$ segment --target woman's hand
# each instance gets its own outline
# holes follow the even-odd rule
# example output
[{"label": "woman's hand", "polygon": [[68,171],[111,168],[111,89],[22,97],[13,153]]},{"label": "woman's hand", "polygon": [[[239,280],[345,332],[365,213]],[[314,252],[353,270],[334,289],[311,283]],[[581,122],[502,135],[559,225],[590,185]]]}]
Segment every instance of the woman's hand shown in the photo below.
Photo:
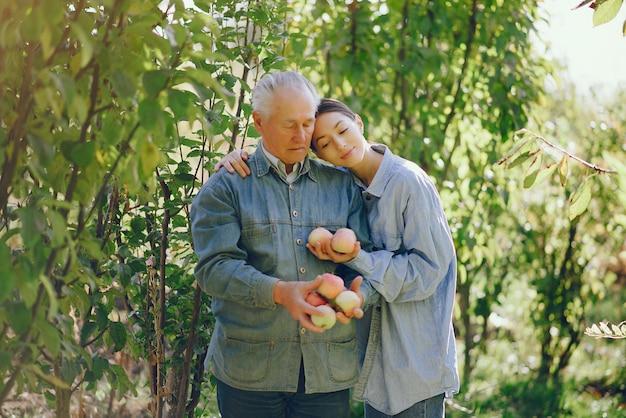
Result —
[{"label": "woman's hand", "polygon": [[321,242],[317,242],[313,245],[307,243],[306,246],[318,259],[323,260],[328,260],[332,261],[336,263],[345,263],[351,260],[356,257],[361,249],[360,242],[357,241],[352,252],[348,253],[339,253],[333,250],[331,244],[330,240],[323,243]]},{"label": "woman's hand", "polygon": [[245,161],[247,161],[249,155],[246,150],[235,150],[224,156],[214,167],[214,172],[218,172],[221,167],[224,167],[229,173],[233,174],[235,171],[243,178],[251,174],[250,168],[248,166]]},{"label": "woman's hand", "polygon": [[343,324],[348,324],[353,317],[359,319],[363,317],[364,313],[362,307],[364,302],[364,298],[360,292],[360,286],[364,277],[358,276],[351,282],[350,290],[354,291],[359,297],[361,302],[359,306],[355,308],[350,312],[345,313],[340,311],[338,311],[336,315],[337,321]]}]

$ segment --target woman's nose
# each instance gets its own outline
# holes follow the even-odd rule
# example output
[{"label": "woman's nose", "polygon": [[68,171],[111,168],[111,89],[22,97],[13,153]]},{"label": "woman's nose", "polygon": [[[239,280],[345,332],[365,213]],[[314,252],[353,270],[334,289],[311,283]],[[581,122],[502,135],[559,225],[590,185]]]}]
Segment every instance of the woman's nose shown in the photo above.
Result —
[{"label": "woman's nose", "polygon": [[335,145],[336,143],[337,148],[342,149],[347,147],[348,146],[347,142],[338,137],[335,137],[334,139]]}]

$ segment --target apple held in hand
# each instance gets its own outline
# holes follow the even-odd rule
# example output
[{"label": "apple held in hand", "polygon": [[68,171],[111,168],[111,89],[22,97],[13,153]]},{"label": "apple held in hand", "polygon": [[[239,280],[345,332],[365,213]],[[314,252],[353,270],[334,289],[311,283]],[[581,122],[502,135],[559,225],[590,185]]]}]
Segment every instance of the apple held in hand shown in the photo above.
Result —
[{"label": "apple held in hand", "polygon": [[357,241],[355,233],[351,229],[347,228],[339,228],[332,237],[331,246],[333,250],[339,253],[349,253],[353,251]]},{"label": "apple held in hand", "polygon": [[318,287],[317,292],[328,300],[334,299],[340,293],[346,289],[342,278],[331,273],[325,273],[321,275],[323,280],[322,284]]},{"label": "apple held in hand", "polygon": [[322,227],[318,227],[311,231],[308,237],[308,243],[314,247],[316,242],[320,242],[323,246],[326,241],[327,241],[332,239],[333,235],[330,231]]},{"label": "apple held in hand", "polygon": [[351,313],[355,308],[359,308],[361,304],[361,300],[357,293],[353,291],[349,290],[345,290],[340,293],[335,299],[335,304],[342,312],[347,313]]},{"label": "apple held in hand", "polygon": [[330,329],[335,325],[336,321],[336,312],[329,304],[324,305],[318,306],[318,310],[319,309],[323,311],[323,315],[312,315],[311,318],[312,322],[317,326],[321,327],[325,329]]}]

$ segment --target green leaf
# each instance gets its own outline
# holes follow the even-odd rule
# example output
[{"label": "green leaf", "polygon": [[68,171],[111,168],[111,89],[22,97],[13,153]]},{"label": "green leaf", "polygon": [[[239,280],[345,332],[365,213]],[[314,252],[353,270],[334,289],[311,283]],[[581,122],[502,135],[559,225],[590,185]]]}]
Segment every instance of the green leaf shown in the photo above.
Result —
[{"label": "green leaf", "polygon": [[56,316],[59,307],[59,303],[57,295],[54,289],[49,277],[43,274],[40,277],[40,282],[48,293],[49,301],[49,306],[47,312],[47,316],[50,321]]},{"label": "green leaf", "polygon": [[129,99],[135,96],[136,92],[136,88],[131,78],[127,74],[127,73],[120,69],[113,69],[111,73],[111,80],[113,89],[117,94],[120,97],[124,99]]},{"label": "green leaf", "polygon": [[95,322],[91,321],[86,321],[83,325],[81,329],[80,336],[80,343],[81,345],[85,345],[86,343],[90,338],[92,334],[96,328],[97,327]]},{"label": "green leaf", "polygon": [[549,177],[553,174],[557,167],[557,165],[556,164],[552,164],[539,170],[538,174],[537,172],[536,178],[534,184],[538,185],[542,183]]},{"label": "green leaf", "polygon": [[146,178],[150,177],[159,163],[161,154],[157,146],[150,140],[146,140],[142,142],[139,152],[140,152],[140,165],[143,176]]},{"label": "green leaf", "polygon": [[129,389],[133,395],[137,397],[137,390],[135,385],[129,380],[123,367],[119,365],[110,364],[110,368],[113,373],[115,377],[115,381],[117,385],[116,385],[120,393],[125,393]]},{"label": "green leaf", "polygon": [[93,362],[93,369],[92,369],[94,377],[98,380],[102,378],[105,371],[109,369],[109,362],[105,359],[101,357],[94,357]]},{"label": "green leaf", "polygon": [[76,164],[79,168],[86,168],[92,162],[95,157],[96,147],[95,141],[88,141],[84,143],[78,143],[74,141],[65,141],[61,143],[61,150],[65,158],[71,162]]},{"label": "green leaf", "polygon": [[10,367],[12,367],[11,364],[12,359],[13,355],[12,353],[8,351],[0,350],[0,371],[4,372],[6,370]]},{"label": "green leaf", "polygon": [[570,205],[569,210],[569,219],[572,220],[574,219],[585,211],[589,204],[591,199],[591,183],[587,177],[578,187],[574,193],[569,200]]},{"label": "green leaf", "polygon": [[32,314],[31,310],[27,308],[24,302],[20,301],[21,302],[13,302],[7,304],[7,320],[14,333],[18,335],[27,331],[32,321]]},{"label": "green leaf", "polygon": [[164,70],[159,70],[155,71],[149,71],[144,74],[143,79],[143,85],[146,92],[149,97],[153,99],[157,97],[160,91],[164,89],[168,79],[168,73]]},{"label": "green leaf", "polygon": [[623,0],[608,0],[604,1],[596,1],[596,7],[593,14],[593,27],[598,26],[608,22],[614,18],[618,13],[623,2]]},{"label": "green leaf", "polygon": [[189,93],[179,90],[174,89],[170,89],[168,92],[168,105],[175,117],[180,120],[186,120],[187,110],[191,102],[191,97]]},{"label": "green leaf", "polygon": [[110,322],[109,334],[114,343],[114,351],[120,351],[125,345],[127,340],[127,336],[126,329],[123,323],[119,322]]},{"label": "green leaf", "polygon": [[50,244],[51,248],[56,248],[61,247],[64,243],[67,237],[69,241],[69,237],[66,220],[59,212],[55,211],[48,211],[48,217],[51,228],[51,239]]},{"label": "green leaf", "polygon": [[74,80],[66,74],[59,74],[51,73],[51,78],[55,83],[62,97],[68,106],[72,103],[76,92],[76,88]]},{"label": "green leaf", "polygon": [[37,321],[36,327],[40,334],[39,337],[39,343],[46,348],[51,357],[55,358],[59,352],[61,347],[61,340],[58,329],[47,322],[43,321]]},{"label": "green leaf", "polygon": [[97,326],[99,330],[104,330],[108,326],[110,322],[108,316],[109,313],[102,304],[99,303],[95,310],[95,321]]},{"label": "green leaf", "polygon": [[506,169],[510,169],[520,165],[525,162],[531,157],[530,152],[527,151],[519,155],[511,162],[506,165]]},{"label": "green leaf", "polygon": [[196,177],[192,174],[180,173],[182,174],[175,174],[174,176],[180,183],[185,184],[192,184],[196,179]]},{"label": "green leaf", "polygon": [[34,207],[24,207],[17,210],[16,211],[19,215],[22,225],[21,235],[25,246],[31,248],[41,241],[42,237],[46,230],[47,226],[44,213],[40,210]]},{"label": "green leaf", "polygon": [[567,181],[568,169],[568,162],[569,160],[567,156],[563,156],[559,163],[558,162],[558,167],[559,179],[562,186],[565,187]]},{"label": "green leaf", "polygon": [[538,174],[541,167],[542,162],[542,158],[538,155],[532,162],[528,168],[523,183],[523,188],[530,188],[535,182]]},{"label": "green leaf", "polygon": [[74,33],[80,41],[82,47],[79,54],[80,58],[80,62],[79,64],[81,68],[88,64],[92,57],[94,52],[91,35],[89,35],[87,30],[85,30],[77,21],[71,22],[71,28]]},{"label": "green leaf", "polygon": [[14,270],[12,264],[9,260],[11,260],[11,249],[4,243],[0,243],[0,260],[4,260],[0,264],[0,304],[9,297],[13,289],[15,283],[14,280]]},{"label": "green leaf", "polygon": [[146,130],[149,130],[156,126],[157,121],[161,118],[161,114],[162,110],[159,104],[156,100],[148,99],[149,100],[144,100],[139,104],[138,111],[139,116],[141,124]]}]

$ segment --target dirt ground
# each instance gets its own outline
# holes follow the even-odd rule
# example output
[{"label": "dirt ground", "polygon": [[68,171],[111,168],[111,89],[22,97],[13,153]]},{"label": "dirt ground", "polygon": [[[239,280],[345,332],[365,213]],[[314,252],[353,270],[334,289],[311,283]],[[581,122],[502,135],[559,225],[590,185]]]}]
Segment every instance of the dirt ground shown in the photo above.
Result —
[{"label": "dirt ground", "polygon": [[[125,395],[120,401],[101,390],[94,393],[84,393],[82,399],[78,399],[78,393],[72,397],[71,418],[149,418],[153,415],[148,409],[149,396],[142,396],[140,391],[139,396]],[[6,400],[0,408],[0,416],[4,418],[55,418],[54,405],[48,405],[43,396],[30,393],[23,393],[15,398]]]}]

